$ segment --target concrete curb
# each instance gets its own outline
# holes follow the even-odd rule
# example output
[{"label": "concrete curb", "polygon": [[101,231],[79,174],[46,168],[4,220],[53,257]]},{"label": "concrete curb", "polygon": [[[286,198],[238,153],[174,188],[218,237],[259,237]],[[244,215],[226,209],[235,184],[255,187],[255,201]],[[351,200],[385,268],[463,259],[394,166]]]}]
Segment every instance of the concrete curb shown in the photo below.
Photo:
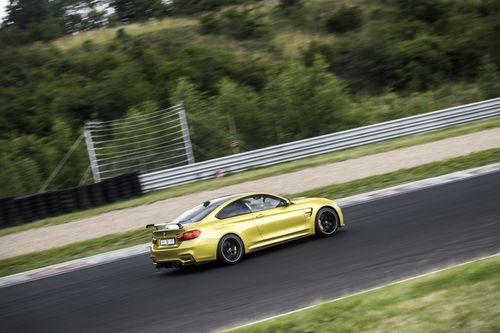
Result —
[{"label": "concrete curb", "polygon": [[146,253],[149,251],[148,243],[139,245],[127,248],[99,254],[92,256],[61,263],[11,275],[0,278],[0,288],[36,280],[61,274],[80,269],[86,268],[111,262]]},{"label": "concrete curb", "polygon": [[[6,287],[22,283],[28,282],[85,268],[103,264],[127,258],[133,256],[148,253],[149,249],[148,243],[135,246],[99,254],[89,257],[74,260],[45,267],[0,278],[0,288]],[[413,182],[357,195],[337,200],[338,204],[342,207],[352,206],[366,202],[398,195],[448,183],[493,173],[500,171],[500,163],[496,163],[480,167],[456,172],[436,177]]]}]

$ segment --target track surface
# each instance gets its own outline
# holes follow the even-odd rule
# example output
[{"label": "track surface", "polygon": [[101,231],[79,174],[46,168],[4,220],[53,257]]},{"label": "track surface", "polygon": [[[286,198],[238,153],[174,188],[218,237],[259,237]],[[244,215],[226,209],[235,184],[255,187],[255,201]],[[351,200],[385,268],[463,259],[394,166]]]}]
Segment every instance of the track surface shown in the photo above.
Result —
[{"label": "track surface", "polygon": [[133,257],[124,260],[11,287],[0,289],[0,332],[191,332],[201,332],[229,326],[295,309],[321,299],[331,299],[347,293],[416,274],[440,266],[498,252],[500,248],[500,173],[496,173],[345,208],[347,229],[328,239],[305,239],[250,255],[239,265],[231,267],[218,267],[212,264],[181,271],[156,271],[151,267],[147,255]]}]

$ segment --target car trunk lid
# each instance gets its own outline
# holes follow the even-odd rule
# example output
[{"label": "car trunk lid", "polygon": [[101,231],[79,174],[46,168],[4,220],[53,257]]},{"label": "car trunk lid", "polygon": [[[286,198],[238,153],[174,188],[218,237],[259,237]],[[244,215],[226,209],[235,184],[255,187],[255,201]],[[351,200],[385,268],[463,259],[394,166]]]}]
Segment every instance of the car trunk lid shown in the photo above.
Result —
[{"label": "car trunk lid", "polygon": [[152,236],[154,241],[156,239],[155,245],[159,247],[175,247],[179,245],[178,237],[182,236],[184,232],[184,226],[176,224],[165,224],[167,225],[158,226],[158,229],[154,231]]}]

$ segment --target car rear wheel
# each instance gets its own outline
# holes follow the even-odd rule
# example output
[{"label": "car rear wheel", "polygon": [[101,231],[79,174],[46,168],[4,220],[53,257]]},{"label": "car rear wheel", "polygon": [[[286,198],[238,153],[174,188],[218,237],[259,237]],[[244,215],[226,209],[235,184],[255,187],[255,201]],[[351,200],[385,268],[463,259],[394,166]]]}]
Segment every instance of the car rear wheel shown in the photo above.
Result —
[{"label": "car rear wheel", "polygon": [[217,258],[219,262],[226,265],[230,265],[235,264],[241,261],[243,257],[244,253],[244,247],[242,242],[240,238],[235,235],[230,234],[223,237],[220,241],[218,247],[217,254]]},{"label": "car rear wheel", "polygon": [[339,224],[339,219],[337,214],[334,209],[327,207],[323,207],[325,208],[320,209],[316,216],[315,227],[316,235],[323,237],[327,237],[333,235],[337,231]]}]

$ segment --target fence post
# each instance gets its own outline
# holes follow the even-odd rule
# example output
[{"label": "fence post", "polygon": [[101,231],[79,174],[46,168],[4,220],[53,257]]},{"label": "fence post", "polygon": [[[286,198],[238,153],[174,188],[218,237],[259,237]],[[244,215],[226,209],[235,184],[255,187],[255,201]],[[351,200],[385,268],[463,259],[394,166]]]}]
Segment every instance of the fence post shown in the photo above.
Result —
[{"label": "fence post", "polygon": [[184,144],[188,161],[189,164],[193,164],[195,162],[191,143],[190,136],[189,128],[187,122],[186,115],[183,102],[180,102],[180,107],[178,112],[182,131]]},{"label": "fence post", "polygon": [[88,122],[85,122],[85,124],[84,135],[87,148],[88,155],[89,157],[90,165],[95,183],[100,182],[101,178],[99,173],[99,169],[95,153],[95,149],[93,144],[92,137],[90,130],[88,130]]}]

